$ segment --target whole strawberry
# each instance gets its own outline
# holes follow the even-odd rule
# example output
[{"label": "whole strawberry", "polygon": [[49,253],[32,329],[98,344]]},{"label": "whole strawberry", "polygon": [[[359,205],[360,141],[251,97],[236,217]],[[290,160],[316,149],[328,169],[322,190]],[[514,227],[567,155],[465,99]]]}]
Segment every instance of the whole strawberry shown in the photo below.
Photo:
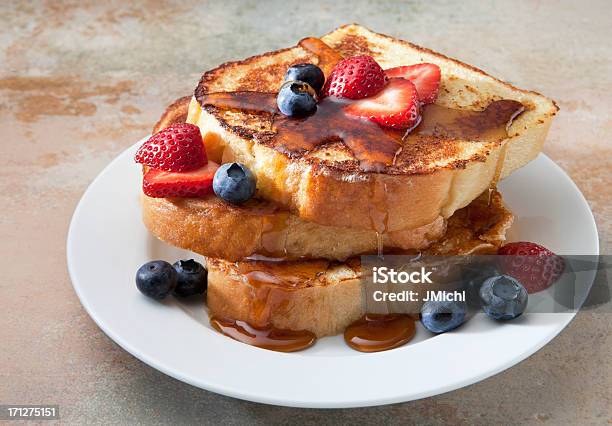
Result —
[{"label": "whole strawberry", "polygon": [[323,89],[324,95],[352,99],[362,99],[377,94],[384,86],[386,82],[385,73],[378,63],[370,56],[366,55],[361,55],[348,58],[341,61],[337,64],[328,78]]},{"label": "whole strawberry", "polygon": [[498,255],[502,256],[499,263],[502,271],[518,280],[527,290],[529,294],[535,293],[544,290],[549,287],[559,279],[564,271],[565,265],[564,259],[546,248],[535,243],[527,242],[514,242],[505,245],[498,250]]},{"label": "whole strawberry", "polygon": [[182,172],[191,171],[199,168],[207,163],[207,158],[199,128],[192,124],[182,123],[170,126],[157,133],[147,140],[138,150],[135,156],[135,161],[154,169],[172,172]]}]

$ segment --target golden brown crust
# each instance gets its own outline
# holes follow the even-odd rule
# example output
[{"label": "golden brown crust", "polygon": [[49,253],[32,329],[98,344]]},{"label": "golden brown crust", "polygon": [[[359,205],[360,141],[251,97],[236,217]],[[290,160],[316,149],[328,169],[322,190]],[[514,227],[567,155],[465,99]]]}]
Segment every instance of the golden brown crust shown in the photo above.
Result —
[{"label": "golden brown crust", "polygon": [[249,284],[244,277],[235,273],[238,268],[226,262],[211,259],[207,264],[209,283],[207,293],[207,300],[209,315],[246,321],[255,326],[272,325],[280,329],[301,330],[308,330],[320,337],[341,333],[347,326],[363,315],[364,308],[362,300],[360,280],[352,270],[343,265],[330,265],[320,271],[325,274],[337,277],[337,282],[329,283],[322,279],[315,285],[306,286],[295,290],[289,290],[278,287],[260,286]]},{"label": "golden brown crust", "polygon": [[[377,252],[378,244],[377,235],[374,231],[325,226],[303,220],[266,201],[252,200],[241,206],[228,205],[214,195],[201,199],[175,199],[151,198],[143,195],[141,199],[143,220],[150,232],[158,238],[174,246],[190,250],[208,257],[221,258],[232,261],[240,260],[255,254],[276,258],[296,259],[301,258],[323,258],[337,260],[344,260],[352,256]],[[419,249],[427,247],[442,236],[445,230],[445,220],[439,217],[432,222],[416,229],[402,230],[385,234],[382,241],[386,249]]]},{"label": "golden brown crust", "polygon": [[504,205],[501,194],[496,191],[486,191],[466,207],[457,211],[449,218],[446,233],[444,237],[422,252],[429,255],[441,255],[448,256],[477,254],[481,255],[495,254],[505,240],[506,233],[513,224],[514,216]]},{"label": "golden brown crust", "polygon": [[[208,287],[207,302],[210,315],[247,321],[254,325],[272,325],[281,329],[310,330],[319,337],[341,333],[350,324],[362,316],[366,311],[359,258],[353,258],[344,263],[316,260],[296,262],[265,262],[261,261],[233,262],[217,259],[207,259],[208,275]],[[505,239],[505,235],[512,223],[513,215],[503,205],[501,195],[495,192],[488,203],[488,193],[484,194],[467,207],[460,210],[449,219],[448,230],[444,238],[422,253],[428,255],[452,255],[493,254]],[[408,308],[413,312],[420,307],[414,303]]]},{"label": "golden brown crust", "polygon": [[178,99],[168,106],[158,121],[153,128],[152,134],[156,134],[161,130],[173,124],[179,123],[183,123],[186,121],[188,113],[188,109],[191,98],[189,95]]},{"label": "golden brown crust", "polygon": [[[382,33],[378,33],[368,29],[371,32],[377,36],[388,40],[391,42],[407,46],[419,52],[425,53],[435,56],[453,63],[460,67],[466,68],[476,73],[491,79],[504,86],[512,90],[518,91],[526,94],[530,94],[543,97],[545,96],[535,91],[522,89],[502,80],[496,78],[490,75],[483,70],[461,61],[430,49],[417,45],[405,40],[395,38]],[[342,25],[336,30],[354,27],[362,27],[356,23]],[[556,109],[555,113],[560,109],[553,100]],[[363,52],[367,54],[369,50],[366,46]],[[355,49],[348,48],[348,53]],[[353,44],[360,44],[352,41]]]}]

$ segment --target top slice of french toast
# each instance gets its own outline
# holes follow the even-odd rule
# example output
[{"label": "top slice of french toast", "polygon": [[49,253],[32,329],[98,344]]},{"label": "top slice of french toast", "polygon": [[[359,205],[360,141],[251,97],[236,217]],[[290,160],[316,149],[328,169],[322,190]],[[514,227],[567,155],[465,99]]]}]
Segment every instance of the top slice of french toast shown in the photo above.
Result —
[{"label": "top slice of french toast", "polygon": [[506,99],[521,102],[525,109],[509,126],[506,137],[495,140],[478,141],[453,137],[424,136],[404,145],[391,164],[374,172],[363,170],[353,152],[340,141],[330,141],[306,152],[288,153],[278,149],[274,143],[275,133],[274,114],[223,108],[206,103],[206,95],[210,93],[251,91],[265,93],[277,93],[288,66],[304,62],[320,64],[322,58],[299,46],[278,50],[239,61],[226,63],[202,75],[190,107],[187,121],[196,124],[201,128],[209,158],[219,162],[241,161],[257,176],[258,197],[274,201],[306,220],[328,225],[374,230],[384,232],[422,226],[442,216],[447,219],[454,211],[467,205],[487,188],[534,158],[540,151],[552,119],[558,109],[553,101],[537,93],[519,89],[492,77],[473,67],[411,43],[374,32],[354,24],[341,27],[320,39],[345,58],[362,54],[371,55],[384,69],[424,62],[434,63],[440,67],[442,76],[437,105],[454,109],[478,111],[483,110],[494,101]]}]

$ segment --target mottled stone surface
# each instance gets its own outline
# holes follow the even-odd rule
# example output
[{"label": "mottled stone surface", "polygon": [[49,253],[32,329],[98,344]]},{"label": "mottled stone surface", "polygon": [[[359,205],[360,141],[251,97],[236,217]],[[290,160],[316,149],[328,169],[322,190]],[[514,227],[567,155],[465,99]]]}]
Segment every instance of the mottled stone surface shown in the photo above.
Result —
[{"label": "mottled stone surface", "polygon": [[612,424],[611,316],[601,308],[581,313],[561,335],[529,359],[503,373],[465,389],[415,402],[368,409],[322,411],[273,407],[231,399],[191,387],[166,376],[134,359],[105,336],[85,313],[71,287],[65,264],[65,238],[71,214],[86,186],[113,157],[147,133],[167,103],[192,91],[201,72],[224,61],[291,45],[304,36],[322,34],[343,23],[354,22],[428,46],[482,68],[521,87],[535,89],[557,100],[562,110],[553,125],[545,152],[567,171],[587,197],[597,220],[603,250],[608,253],[612,236],[612,142],[612,61],[610,4],[604,1],[427,2],[354,1],[350,2],[236,1],[184,1],[163,5],[153,0],[127,6],[119,2],[1,2],[0,7],[0,205],[0,257],[3,261],[0,282],[0,403],[59,403],[66,423],[190,423],[194,422],[335,424],[341,422],[458,424],[489,423]]}]

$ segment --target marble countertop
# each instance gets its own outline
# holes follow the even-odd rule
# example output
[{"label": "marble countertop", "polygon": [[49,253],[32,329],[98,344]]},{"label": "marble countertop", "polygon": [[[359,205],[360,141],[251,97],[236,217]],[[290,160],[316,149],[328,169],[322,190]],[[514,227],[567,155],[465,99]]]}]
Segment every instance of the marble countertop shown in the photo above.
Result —
[{"label": "marble countertop", "polygon": [[213,394],[176,381],[138,361],[113,343],[88,317],[74,293],[66,270],[65,241],[71,215],[86,186],[117,154],[148,133],[165,106],[175,98],[191,93],[202,72],[224,61],[291,45],[304,36],[323,34],[344,23],[353,22],[427,46],[481,68],[520,87],[536,90],[556,100],[561,109],[553,124],[544,151],[571,176],[587,198],[597,221],[603,253],[610,253],[612,238],[612,30],[609,4],[604,0],[582,3],[569,1],[457,2],[391,2],[255,1],[215,2],[186,0],[172,4],[145,0],[128,6],[117,2],[3,2],[0,6],[0,130],[2,151],[0,172],[1,296],[0,403],[59,403],[64,423],[191,423],[195,422],[332,424],[354,422],[443,424],[538,423],[561,424],[612,423],[612,339],[610,309],[582,311],[564,332],[532,357],[505,372],[461,390],[410,403],[351,410],[310,410],[265,406]]}]

